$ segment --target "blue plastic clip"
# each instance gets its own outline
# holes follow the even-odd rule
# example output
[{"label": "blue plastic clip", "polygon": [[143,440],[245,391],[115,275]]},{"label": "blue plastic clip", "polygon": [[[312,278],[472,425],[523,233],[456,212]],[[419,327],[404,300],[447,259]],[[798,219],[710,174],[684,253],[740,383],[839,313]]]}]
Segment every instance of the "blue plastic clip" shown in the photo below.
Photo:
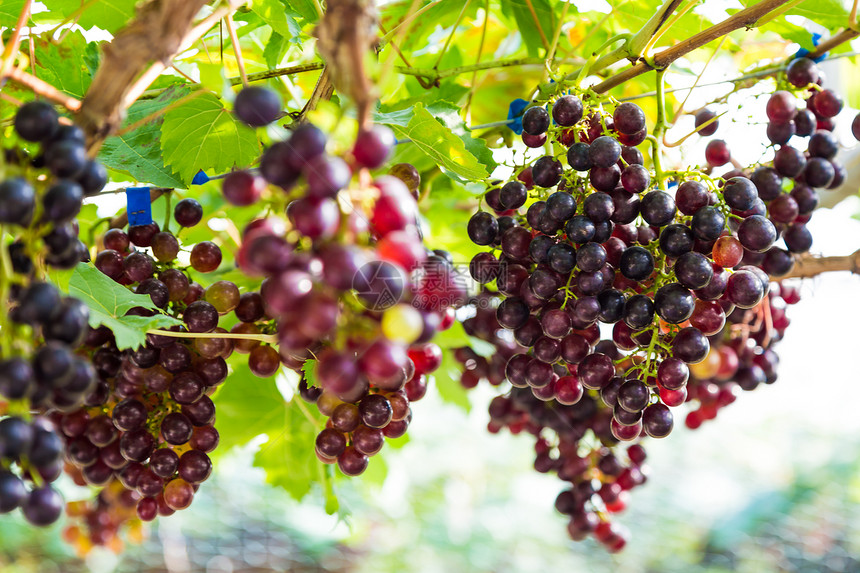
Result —
[{"label": "blue plastic clip", "polygon": [[204,171],[201,170],[197,172],[192,180],[192,185],[201,185],[206,183],[211,180]]},{"label": "blue plastic clip", "polygon": [[530,102],[520,98],[517,98],[510,103],[507,119],[513,120],[509,125],[510,129],[518,135],[521,135],[523,131],[522,122],[522,116],[526,107]]},{"label": "blue plastic clip", "polygon": [[152,219],[150,195],[150,187],[131,187],[126,189],[128,222],[130,226],[141,225],[146,225],[152,223]]},{"label": "blue plastic clip", "polygon": [[[818,46],[822,38],[822,35],[818,33],[812,33],[812,42],[814,46]],[[799,58],[807,56],[811,51],[801,48],[795,53],[795,58]],[[816,58],[813,59],[814,62],[821,62],[828,56],[829,52],[825,52],[825,53]]]}]

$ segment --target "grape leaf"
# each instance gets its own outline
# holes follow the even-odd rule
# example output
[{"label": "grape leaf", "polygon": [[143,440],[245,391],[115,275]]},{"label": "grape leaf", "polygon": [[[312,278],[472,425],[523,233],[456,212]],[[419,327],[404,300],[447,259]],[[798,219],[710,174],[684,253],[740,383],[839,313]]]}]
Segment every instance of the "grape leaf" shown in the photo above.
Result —
[{"label": "grape leaf", "polygon": [[219,175],[236,166],[244,167],[250,164],[259,154],[260,147],[254,131],[236,120],[215,95],[207,93],[188,101],[165,114],[161,131],[161,148],[166,166],[173,168],[184,182],[190,183],[196,173],[201,170]]},{"label": "grape leaf", "polygon": [[258,435],[278,433],[282,428],[287,405],[274,380],[262,380],[253,375],[249,368],[245,356],[230,362],[231,372],[227,380],[218,390],[213,399],[216,405],[218,413],[217,427],[221,436],[220,446],[225,452],[234,446],[243,445]]},{"label": "grape leaf", "polygon": [[288,9],[292,9],[308,23],[314,23],[319,19],[318,4],[313,0],[282,0],[282,1]]},{"label": "grape leaf", "polygon": [[[159,142],[163,118],[159,117],[130,132],[108,138],[104,143],[100,151],[99,158],[106,167],[126,174],[136,181],[168,188],[184,187],[183,180],[170,168],[165,166],[161,153]],[[189,93],[190,89],[179,86],[170,86],[155,99],[135,102],[128,110],[126,125],[132,124],[159,110]]]},{"label": "grape leaf", "polygon": [[376,115],[376,121],[390,126],[400,139],[409,139],[437,164],[441,167],[463,178],[470,180],[484,179],[488,174],[487,170],[467,148],[463,140],[448,127],[434,117],[423,104],[418,103],[411,108]]},{"label": "grape leaf", "polygon": [[467,395],[467,391],[459,381],[463,371],[463,366],[454,358],[452,349],[444,349],[442,362],[439,368],[433,375],[434,380],[439,393],[443,401],[456,405],[467,412],[471,410],[471,404]]},{"label": "grape leaf", "polygon": [[326,418],[313,407],[314,413],[302,403],[298,396],[285,405],[281,422],[280,431],[269,433],[269,440],[261,446],[254,458],[254,466],[265,470],[270,484],[284,488],[295,499],[300,500],[310,491],[312,483],[326,479],[324,464],[318,460],[314,451],[316,435],[324,426]]},{"label": "grape leaf", "polygon": [[269,39],[266,44],[263,54],[264,59],[269,68],[277,68],[286,53],[288,40],[276,32],[273,31]]},{"label": "grape leaf", "polygon": [[[528,4],[523,0],[502,0],[502,9],[504,13],[512,14],[516,22],[517,27],[530,56],[537,57],[545,47],[537,24]],[[555,31],[555,17],[548,0],[532,0],[531,4],[534,9],[540,29],[548,40],[552,38]]]},{"label": "grape leaf", "polygon": [[83,98],[92,80],[92,71],[87,64],[92,55],[87,42],[81,32],[75,31],[67,34],[61,43],[52,42],[48,36],[39,36],[34,39],[37,70],[37,76],[62,91],[76,98]]},{"label": "grape leaf", "polygon": [[69,294],[83,301],[89,308],[89,325],[94,328],[103,325],[109,328],[114,333],[118,350],[135,349],[146,343],[146,330],[182,324],[181,320],[162,314],[157,314],[151,317],[135,316],[125,316],[126,312],[133,308],[138,307],[156,311],[160,310],[152,301],[149,296],[136,294],[109,278],[90,263],[78,263],[68,284]]},{"label": "grape leaf", "polygon": [[[101,0],[97,3],[91,3],[82,11],[76,23],[85,29],[96,27],[112,33],[122,27],[134,16],[137,0]],[[43,0],[42,3],[55,15],[67,18],[77,11],[82,5],[81,0]]]},{"label": "grape leaf", "polygon": [[487,358],[496,353],[496,346],[484,340],[468,335],[465,331],[461,322],[455,321],[450,328],[437,334],[432,341],[444,349],[453,349],[463,347],[470,347],[480,356]]},{"label": "grape leaf", "polygon": [[17,23],[17,21],[24,5],[24,0],[6,0],[0,3],[0,26],[13,28]]},{"label": "grape leaf", "polygon": [[252,0],[249,5],[250,9],[264,20],[272,29],[276,33],[285,38],[289,41],[298,42],[302,32],[301,28],[295,20],[295,13],[287,7],[279,0]]}]

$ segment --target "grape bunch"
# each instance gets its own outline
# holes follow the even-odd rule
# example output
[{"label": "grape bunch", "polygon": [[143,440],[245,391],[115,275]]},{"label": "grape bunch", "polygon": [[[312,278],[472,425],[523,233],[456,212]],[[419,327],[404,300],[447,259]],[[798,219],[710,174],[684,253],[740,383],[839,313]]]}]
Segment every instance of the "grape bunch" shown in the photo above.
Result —
[{"label": "grape bunch", "polygon": [[[222,190],[227,201],[238,206],[263,202],[284,207],[285,217],[272,216],[249,223],[236,257],[239,268],[249,275],[263,277],[261,292],[264,308],[277,319],[280,354],[284,365],[302,373],[302,396],[313,402],[329,420],[315,442],[315,452],[323,463],[336,464],[344,475],[360,475],[368,465],[368,458],[381,450],[385,439],[403,436],[411,419],[410,402],[421,398],[426,390],[426,375],[439,366],[442,352],[430,341],[436,331],[449,326],[454,317],[447,309],[465,301],[465,283],[456,273],[448,252],[428,250],[423,244],[416,200],[420,180],[414,167],[406,164],[393,165],[390,174],[371,177],[369,171],[381,168],[393,151],[394,134],[383,125],[361,130],[350,151],[341,156],[327,153],[328,140],[321,130],[309,123],[298,124],[285,141],[274,142],[262,155],[258,171],[234,171],[224,179]],[[248,101],[275,101],[262,90],[245,91],[236,100],[235,115],[253,127],[275,118],[274,106],[263,118],[251,113],[266,106],[249,106]]]},{"label": "grape bunch", "polygon": [[[0,420],[0,458],[3,468],[0,472],[0,513],[7,513],[20,508],[26,520],[32,525],[46,526],[56,522],[63,510],[63,497],[50,484],[62,474],[62,443],[51,421],[41,416],[27,420],[14,414]],[[12,470],[17,467],[18,473]]]},{"label": "grape bunch", "polygon": [[64,501],[51,485],[63,471],[63,444],[56,427],[45,414],[61,409],[79,407],[94,387],[96,376],[90,360],[77,352],[87,334],[89,311],[81,301],[61,294],[57,288],[44,280],[46,267],[68,269],[90,256],[79,238],[76,219],[85,196],[97,194],[106,183],[106,170],[100,163],[87,157],[83,132],[71,123],[62,123],[52,105],[35,100],[20,107],[14,119],[15,134],[21,141],[20,146],[4,150],[5,177],[0,183],[0,224],[12,242],[2,244],[3,276],[0,282],[0,302],[3,306],[0,352],[0,391],[8,416],[0,419],[0,456],[4,465],[0,477],[0,511],[6,513],[20,507],[27,522],[41,527],[55,522],[61,515]]},{"label": "grape bunch", "polygon": [[[712,171],[733,161],[727,142],[716,139],[707,144],[706,165],[664,173],[658,164],[650,171],[637,147],[647,136],[644,113],[636,104],[588,99],[569,93],[529,107],[522,117],[524,146],[554,150],[527,161],[509,181],[492,183],[482,198],[485,207],[473,215],[466,229],[472,242],[491,250],[476,254],[469,267],[472,278],[490,292],[498,291],[495,325],[481,308],[475,311],[473,334],[496,345],[500,355],[514,342],[523,348],[508,358],[504,375],[515,388],[492,409],[490,430],[546,430],[535,411],[541,406],[554,412],[584,403],[603,424],[590,427],[603,448],[615,449],[617,442],[666,437],[674,427],[673,409],[691,400],[700,405],[687,414],[686,425],[694,428],[736,399],[739,392],[775,381],[778,358],[773,348],[788,324],[784,305],[798,301],[796,291],[787,285],[771,288],[771,279],[790,274],[796,256],[808,251],[813,241],[806,225],[818,202],[818,190],[839,187],[845,171],[834,159],[838,146],[830,130],[842,104],[837,94],[816,84],[821,78],[812,61],[798,58],[789,67],[781,89],[768,98],[768,136],[776,148],[773,160],[744,169],[734,160],[733,169],[716,177]],[[496,384],[497,372],[470,349],[458,349],[464,386],[473,387],[482,376]],[[608,528],[582,515],[570,533],[575,540],[590,532],[611,548],[624,544]],[[696,114],[696,126],[705,137],[717,132],[716,114],[706,108]],[[789,144],[794,135],[809,137],[806,153]],[[538,470],[553,467],[540,440]],[[547,442],[552,447],[564,439],[559,429]],[[804,111],[797,107],[801,97],[808,103]],[[512,403],[520,405],[508,416]]]}]

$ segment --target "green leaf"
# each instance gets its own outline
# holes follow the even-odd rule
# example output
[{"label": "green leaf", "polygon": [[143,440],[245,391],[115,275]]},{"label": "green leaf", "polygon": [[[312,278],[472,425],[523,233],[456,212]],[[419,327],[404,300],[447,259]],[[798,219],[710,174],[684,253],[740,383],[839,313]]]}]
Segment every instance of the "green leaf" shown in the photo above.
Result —
[{"label": "green leaf", "polygon": [[24,5],[24,0],[5,0],[0,3],[0,26],[12,28],[17,24],[17,21]]},{"label": "green leaf", "polygon": [[146,330],[182,324],[181,320],[162,314],[157,314],[151,317],[133,316],[124,316],[131,308],[140,307],[156,311],[160,310],[152,301],[149,296],[136,294],[109,278],[90,263],[80,263],[76,266],[68,285],[69,294],[83,301],[90,308],[89,323],[92,328],[104,325],[114,333],[118,350],[135,349],[146,343]]},{"label": "green leaf", "polygon": [[[135,14],[135,6],[138,0],[100,0],[96,3],[90,3],[83,11],[77,20],[77,24],[86,29],[97,27],[112,33],[125,25]],[[43,4],[52,12],[66,18],[72,15],[82,6],[82,0],[43,0]]]},{"label": "green leaf", "polygon": [[277,68],[286,53],[288,44],[288,40],[276,32],[273,31],[264,49],[263,56],[266,63],[270,68]]},{"label": "green leaf", "polygon": [[264,20],[272,29],[276,33],[283,37],[291,40],[298,39],[302,32],[301,28],[296,21],[291,10],[287,9],[280,0],[253,0],[249,5],[250,9]]},{"label": "green leaf", "polygon": [[225,452],[234,446],[244,445],[256,436],[279,432],[282,427],[287,405],[273,379],[262,380],[254,375],[249,369],[246,358],[230,361],[231,372],[227,380],[218,390],[213,399],[218,411],[217,427],[221,436],[220,446]]},{"label": "green leaf", "polygon": [[485,357],[489,357],[496,353],[496,349],[495,345],[481,339],[468,335],[460,322],[455,321],[450,328],[437,334],[432,341],[444,349],[454,349],[464,347],[470,347],[480,356]]},{"label": "green leaf", "polygon": [[224,108],[221,101],[213,94],[207,93],[188,101],[166,113],[162,126],[161,147],[165,164],[175,170],[184,182],[189,183],[199,170],[211,171],[218,175],[236,167],[246,167],[258,157],[260,148],[255,132],[235,119],[230,111]]},{"label": "green leaf", "polygon": [[302,366],[302,371],[305,377],[305,381],[309,387],[321,387],[321,386],[316,375],[316,369],[318,362],[317,360],[306,360]]},{"label": "green leaf", "polygon": [[292,10],[302,17],[307,23],[314,23],[319,19],[318,4],[315,0],[282,0],[286,7]]},{"label": "green leaf", "polygon": [[[183,180],[170,168],[165,166],[161,153],[160,140],[163,117],[160,117],[130,132],[108,138],[104,143],[100,151],[99,158],[106,167],[126,174],[135,181],[168,188],[181,188],[185,186]],[[129,108],[126,125],[132,124],[159,110],[190,93],[190,89],[179,86],[170,86],[155,99],[138,101]]]},{"label": "green leaf", "polygon": [[[254,458],[254,466],[265,469],[268,483],[284,488],[294,499],[301,500],[310,490],[313,482],[326,480],[326,469],[314,453],[316,435],[324,427],[325,417],[317,411],[313,413],[301,402],[301,398],[296,397],[285,406],[279,431],[269,434],[269,440],[263,444]],[[336,510],[337,505],[331,505]]]},{"label": "green leaf", "polygon": [[443,352],[443,359],[439,369],[434,373],[433,377],[440,395],[443,401],[453,404],[468,412],[471,408],[471,404],[467,395],[467,391],[459,381],[463,371],[462,365],[453,358],[453,349],[445,349]]},{"label": "green leaf", "polygon": [[467,148],[463,140],[441,121],[436,119],[421,103],[409,109],[377,115],[377,122],[389,125],[401,139],[406,138],[410,140],[441,167],[467,180],[478,180],[486,178],[488,174],[487,170]]},{"label": "green leaf", "polygon": [[555,17],[548,0],[532,0],[531,4],[537,16],[537,23],[525,0],[501,0],[502,11],[512,15],[517,23],[517,27],[530,56],[537,57],[545,47],[538,26],[548,40],[552,38],[555,31]]},{"label": "green leaf", "polygon": [[91,63],[92,53],[88,48],[88,44],[81,32],[77,31],[66,34],[61,43],[56,43],[43,35],[34,39],[37,69],[37,76],[67,94],[80,99],[84,96],[92,80],[92,72],[87,63]]}]

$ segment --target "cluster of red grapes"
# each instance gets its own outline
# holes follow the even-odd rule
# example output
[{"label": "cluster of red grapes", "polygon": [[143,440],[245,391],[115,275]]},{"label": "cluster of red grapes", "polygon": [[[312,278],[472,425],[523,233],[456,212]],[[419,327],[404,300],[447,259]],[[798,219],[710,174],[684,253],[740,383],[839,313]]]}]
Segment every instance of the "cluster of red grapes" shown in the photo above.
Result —
[{"label": "cluster of red grapes", "polygon": [[[491,429],[545,431],[541,407],[561,418],[565,408],[583,408],[599,420],[589,427],[605,447],[647,436],[665,438],[675,425],[671,408],[696,399],[701,406],[687,415],[687,426],[694,427],[715,416],[717,409],[734,401],[739,391],[775,381],[778,359],[772,348],[786,328],[785,304],[797,302],[796,291],[786,286],[770,291],[770,278],[790,273],[795,255],[810,250],[812,239],[806,225],[819,200],[816,188],[836,188],[844,178],[844,169],[834,161],[838,146],[830,130],[843,102],[833,91],[819,88],[820,75],[812,61],[801,58],[789,65],[785,80],[793,91],[779,90],[768,100],[768,137],[778,147],[773,162],[712,177],[709,171],[732,160],[725,141],[712,140],[706,149],[707,167],[668,176],[645,169],[642,155],[634,148],[647,137],[644,112],[633,103],[616,104],[611,115],[571,94],[528,108],[522,118],[524,145],[536,149],[550,141],[567,156],[545,155],[530,162],[513,180],[492,186],[483,197],[487,208],[474,214],[466,229],[472,242],[493,249],[476,255],[469,266],[473,279],[500,294],[494,324],[479,304],[471,333],[496,345],[500,355],[510,354],[510,334],[523,349],[508,358],[504,376],[516,388],[491,408]],[[623,537],[596,518],[578,516],[577,525],[571,524],[571,536],[578,539],[591,532],[612,550],[623,546]],[[465,386],[471,387],[484,377],[497,384],[496,369],[469,349],[458,349]],[[695,122],[703,135],[714,135],[717,116],[708,109],[698,112]],[[539,440],[537,468],[552,468],[546,449]],[[805,153],[788,144],[793,134],[810,138]],[[592,475],[586,471],[573,480],[590,489]],[[798,111],[795,92],[807,95],[807,109]],[[546,443],[565,442],[562,429]],[[618,498],[609,493],[602,500],[614,506]]]},{"label": "cluster of red grapes", "polygon": [[43,526],[56,522],[63,510],[63,497],[50,485],[62,472],[63,443],[53,423],[43,413],[80,405],[95,385],[95,370],[87,358],[76,353],[87,333],[89,312],[85,305],[75,298],[62,296],[54,285],[42,281],[45,265],[64,270],[89,257],[86,248],[79,239],[76,218],[81,209],[83,198],[100,192],[107,180],[105,167],[87,157],[82,130],[73,125],[62,124],[53,106],[36,100],[20,107],[14,119],[15,134],[27,144],[5,151],[6,178],[0,182],[0,223],[13,241],[4,245],[2,287],[3,320],[0,365],[0,395],[13,415],[0,419],[0,456],[4,462],[0,477],[0,514],[20,507],[28,523]]},{"label": "cluster of red grapes", "polygon": [[[223,181],[223,194],[231,204],[250,205],[264,199],[276,203],[286,198],[286,219],[275,217],[253,221],[245,230],[236,263],[248,275],[265,277],[261,289],[264,305],[277,320],[281,357],[287,366],[303,373],[310,368],[318,386],[308,387],[308,377],[303,379],[302,395],[315,403],[328,420],[326,428],[317,435],[315,450],[321,462],[336,463],[345,475],[360,475],[368,465],[368,458],[381,450],[385,438],[403,436],[411,419],[409,402],[420,398],[426,390],[426,374],[437,368],[442,357],[438,347],[429,342],[437,330],[451,324],[446,309],[465,298],[465,283],[457,275],[447,252],[426,250],[418,224],[417,190],[420,183],[417,171],[407,164],[396,165],[391,174],[371,178],[369,171],[381,168],[393,151],[394,133],[383,125],[360,130],[352,150],[343,157],[327,153],[327,138],[316,126],[306,122],[293,129],[288,139],[272,144],[262,155],[258,173],[246,170],[231,173]],[[246,88],[236,97],[235,114],[254,128],[275,120],[280,110],[276,96],[264,88]],[[312,356],[316,363],[304,364]]]},{"label": "cluster of red grapes", "polygon": [[765,302],[753,309],[736,309],[728,315],[726,328],[716,335],[710,337],[711,349],[705,360],[690,367],[690,376],[685,390],[687,401],[698,400],[699,406],[688,413],[685,419],[686,427],[697,429],[704,421],[714,419],[720,409],[734,402],[741,390],[751,391],[761,384],[771,384],[776,381],[779,358],[773,348],[776,342],[782,339],[790,321],[786,315],[786,306],[798,303],[800,299],[797,288],[782,283],[772,286]]}]

